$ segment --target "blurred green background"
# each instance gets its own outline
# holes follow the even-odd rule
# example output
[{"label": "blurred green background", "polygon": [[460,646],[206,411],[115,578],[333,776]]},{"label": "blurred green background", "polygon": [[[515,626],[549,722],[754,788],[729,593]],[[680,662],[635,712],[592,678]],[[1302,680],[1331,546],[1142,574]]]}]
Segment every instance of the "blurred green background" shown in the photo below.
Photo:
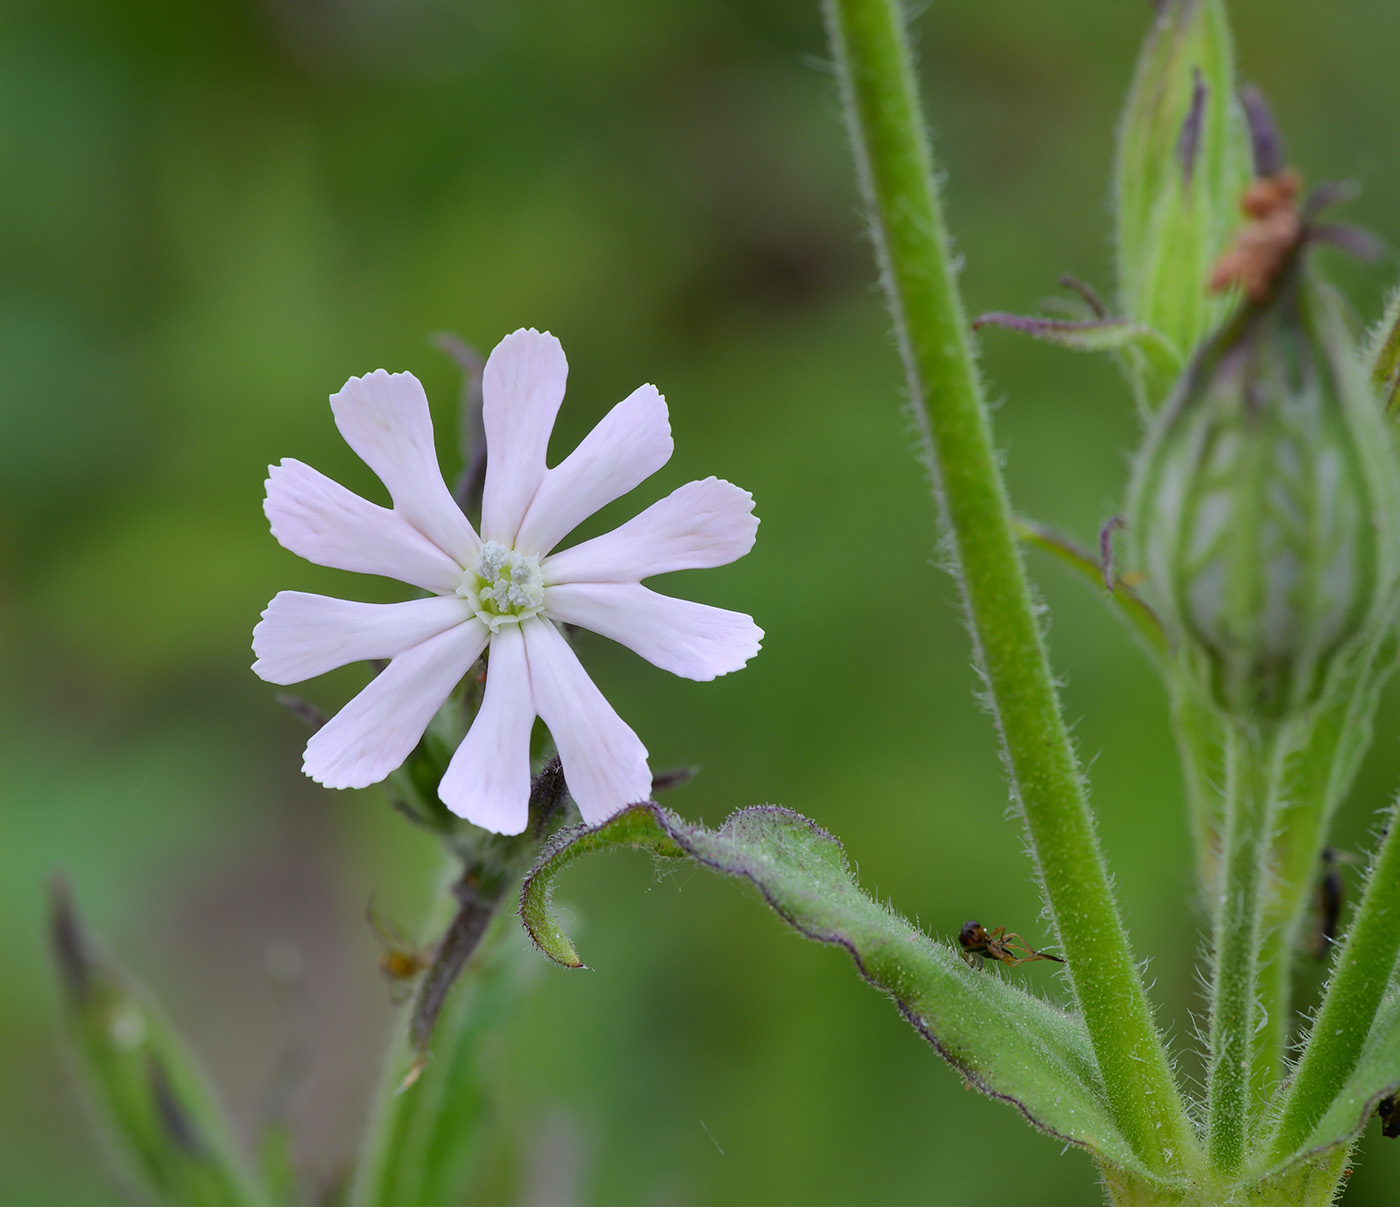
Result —
[{"label": "blurred green background", "polygon": [[[267,974],[268,951],[300,949],[316,1046],[296,1103],[303,1167],[314,1184],[333,1182],[356,1142],[392,1007],[363,911],[368,894],[411,927],[437,871],[434,846],[391,812],[381,792],[327,793],[298,774],[303,731],[248,671],[251,625],[278,588],[394,599],[393,586],[312,568],[277,547],[259,512],[266,464],[293,455],[370,494],[378,487],[338,439],[325,400],[349,376],[381,366],[415,371],[433,399],[445,461],[455,462],[457,373],[428,338],[452,330],[484,351],[517,325],[552,329],[573,366],[555,457],[640,381],[654,381],[669,397],[677,455],[620,513],[712,472],[752,489],[764,524],[750,558],[665,588],[754,613],[767,647],[744,673],[700,686],[674,680],[600,639],[582,641],[584,661],[663,767],[693,761],[704,771],[666,803],[712,825],[741,804],[781,801],[841,835],[866,887],[943,937],[971,916],[1047,941],[948,580],[934,567],[937,537],[861,223],[814,0],[145,0],[13,0],[0,11],[0,1157],[3,1203],[94,1205],[118,1200],[56,1040],[56,990],[42,945],[43,883],[62,870],[91,922],[164,999],[250,1133],[296,1012]],[[657,877],[641,856],[583,865],[563,885],[591,974],[541,969],[528,1007],[499,1053],[526,1182],[543,1147],[584,1204],[1095,1203],[1091,1166],[962,1085],[836,953],[798,940],[743,892],[695,871]],[[1111,289],[1108,186],[1112,131],[1150,5],[1114,0],[937,2],[918,19],[922,63],[971,310],[1035,308],[1067,269]],[[1188,1072],[1201,930],[1161,692],[1144,658],[1091,591],[1037,560],[1055,658],[1135,941]],[[1243,71],[1272,96],[1296,161],[1312,178],[1355,177],[1366,190],[1347,216],[1397,240],[1394,73],[1400,9],[1389,0],[1311,7],[1242,0],[1234,5]],[[1138,421],[1111,367],[991,332],[983,343],[1000,442],[1017,507],[1086,539],[1117,506]],[[1392,692],[1339,844],[1359,850],[1400,773],[1400,694]],[[1371,1127],[1348,1203],[1393,1203],[1400,1153]],[[1396,266],[1350,264],[1327,260],[1368,321]],[[365,676],[351,669],[310,686],[307,695],[333,709]],[[879,567],[884,593],[873,605],[850,592],[852,559]],[[1049,967],[1007,973],[1056,998],[1065,992]]]}]

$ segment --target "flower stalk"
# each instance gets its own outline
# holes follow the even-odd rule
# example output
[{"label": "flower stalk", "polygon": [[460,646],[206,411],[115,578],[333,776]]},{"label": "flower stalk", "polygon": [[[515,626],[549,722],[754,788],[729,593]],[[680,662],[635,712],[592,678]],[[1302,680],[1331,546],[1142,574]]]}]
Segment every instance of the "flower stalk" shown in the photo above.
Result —
[{"label": "flower stalk", "polygon": [[1095,835],[1084,784],[1069,742],[1017,545],[947,243],[929,141],[922,119],[899,5],[892,0],[826,0],[824,11],[886,293],[913,403],[978,658],[999,729],[1014,797],[1022,811],[1072,983],[1118,1121],[1146,1165],[1160,1171],[1177,1169],[1194,1143],[1143,989]]},{"label": "flower stalk", "polygon": [[1239,1171],[1244,1159],[1252,1083],[1263,1080],[1261,1070],[1275,1063],[1274,1045],[1257,1043],[1259,956],[1264,871],[1276,805],[1280,743],[1277,731],[1239,724],[1231,726],[1226,739],[1226,816],[1220,885],[1215,906],[1208,1095],[1208,1152],[1212,1167],[1228,1175]]}]

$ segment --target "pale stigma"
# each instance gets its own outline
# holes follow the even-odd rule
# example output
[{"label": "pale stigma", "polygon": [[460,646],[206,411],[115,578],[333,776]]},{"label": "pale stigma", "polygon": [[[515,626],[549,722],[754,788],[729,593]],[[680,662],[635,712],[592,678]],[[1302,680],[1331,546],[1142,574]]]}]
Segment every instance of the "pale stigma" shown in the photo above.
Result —
[{"label": "pale stigma", "polygon": [[495,634],[505,624],[519,623],[536,615],[542,610],[544,602],[543,577],[537,556],[520,554],[495,541],[487,541],[475,561],[464,573],[456,593],[470,603],[476,615]]}]

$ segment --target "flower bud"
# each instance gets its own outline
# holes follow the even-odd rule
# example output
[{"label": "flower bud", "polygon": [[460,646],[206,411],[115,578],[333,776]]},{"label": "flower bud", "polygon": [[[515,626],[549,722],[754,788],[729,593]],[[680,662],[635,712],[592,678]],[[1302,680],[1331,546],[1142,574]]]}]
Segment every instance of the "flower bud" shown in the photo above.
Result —
[{"label": "flower bud", "polygon": [[1396,458],[1381,410],[1361,368],[1358,352],[1332,298],[1311,282],[1298,252],[1263,301],[1247,303],[1201,348],[1162,412],[1135,469],[1130,496],[1130,520],[1138,568],[1145,573],[1147,595],[1217,706],[1229,715],[1259,723],[1278,721],[1309,707],[1323,697],[1331,667],[1386,622],[1396,579],[1395,541],[1400,532]]},{"label": "flower bud", "polygon": [[[1185,355],[1226,317],[1228,301],[1206,296],[1200,287],[1235,220],[1235,201],[1251,176],[1249,137],[1236,95],[1231,38],[1223,0],[1165,0],[1141,53],[1120,128],[1115,185],[1115,197],[1120,305],[1126,317],[1161,334]],[[1163,402],[1171,382],[1167,379],[1151,402]]]}]

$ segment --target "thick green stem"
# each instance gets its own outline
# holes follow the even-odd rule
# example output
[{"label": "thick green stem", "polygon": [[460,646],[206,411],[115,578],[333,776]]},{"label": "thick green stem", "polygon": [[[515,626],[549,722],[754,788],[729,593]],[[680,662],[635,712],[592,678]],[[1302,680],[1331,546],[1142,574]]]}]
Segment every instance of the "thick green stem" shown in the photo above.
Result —
[{"label": "thick green stem", "polygon": [[951,557],[1003,743],[1013,792],[1024,816],[1068,969],[1117,1121],[1146,1164],[1162,1172],[1177,1168],[1195,1143],[1150,1012],[1097,842],[1083,784],[1066,731],[1013,530],[953,269],[899,6],[894,0],[824,0],[827,22],[880,263],[912,399],[950,542]]},{"label": "thick green stem", "polygon": [[1236,1173],[1243,1163],[1252,1082],[1262,1079],[1251,1075],[1257,1061],[1272,1063],[1273,1054],[1254,1039],[1258,1005],[1259,956],[1264,880],[1278,777],[1278,742],[1276,733],[1233,727],[1226,738],[1226,816],[1220,880],[1213,926],[1214,949],[1210,1025],[1210,1061],[1208,1091],[1208,1148],[1212,1167],[1224,1173]]},{"label": "thick green stem", "polygon": [[1341,949],[1335,970],[1289,1090],[1272,1147],[1273,1158],[1281,1160],[1301,1148],[1357,1064],[1400,954],[1400,838],[1392,811],[1386,836],[1372,870],[1353,925]]}]

